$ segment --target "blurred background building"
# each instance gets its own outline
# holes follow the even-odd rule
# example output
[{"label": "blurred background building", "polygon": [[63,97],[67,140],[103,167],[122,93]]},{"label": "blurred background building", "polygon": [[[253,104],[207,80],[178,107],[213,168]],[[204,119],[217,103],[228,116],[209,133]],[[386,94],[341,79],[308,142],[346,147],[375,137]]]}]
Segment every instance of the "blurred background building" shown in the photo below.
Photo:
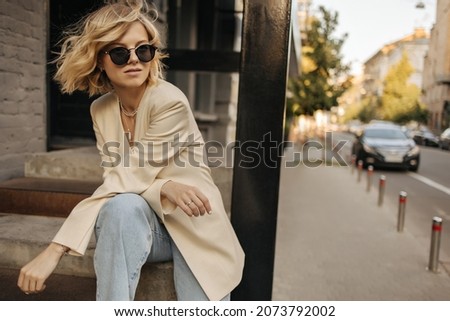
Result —
[{"label": "blurred background building", "polygon": [[425,57],[423,77],[423,101],[426,105],[430,113],[429,127],[439,132],[450,126],[450,1],[446,0],[437,0],[436,21],[431,31],[429,49]]},{"label": "blurred background building", "polygon": [[410,82],[416,84],[420,89],[422,86],[422,78],[424,58],[428,50],[429,42],[429,34],[422,28],[416,28],[413,33],[397,41],[387,44],[371,57],[364,63],[364,88],[367,94],[371,94],[377,96],[381,96],[383,89],[383,80],[386,76],[389,69],[394,65],[399,62],[402,57],[403,53],[406,53],[410,62],[414,69],[414,71],[410,78]]}]

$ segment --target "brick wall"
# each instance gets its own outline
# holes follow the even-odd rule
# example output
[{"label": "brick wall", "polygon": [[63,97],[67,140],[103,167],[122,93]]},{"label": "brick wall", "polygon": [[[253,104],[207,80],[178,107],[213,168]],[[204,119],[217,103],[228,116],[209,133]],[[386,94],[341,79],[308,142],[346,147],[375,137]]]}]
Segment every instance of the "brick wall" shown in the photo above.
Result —
[{"label": "brick wall", "polygon": [[16,177],[23,175],[24,163],[26,157],[29,153],[46,151],[46,63],[47,1],[23,0],[1,0],[0,5],[0,180]]}]

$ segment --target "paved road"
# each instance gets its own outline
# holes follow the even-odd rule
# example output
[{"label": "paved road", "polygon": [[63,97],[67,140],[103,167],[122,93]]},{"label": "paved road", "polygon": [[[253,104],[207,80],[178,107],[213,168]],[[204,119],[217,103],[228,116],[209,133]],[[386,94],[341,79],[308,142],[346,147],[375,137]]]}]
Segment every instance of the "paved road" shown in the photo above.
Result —
[{"label": "paved road", "polygon": [[[412,214],[422,212],[416,203],[431,204],[429,200],[439,198],[441,192],[430,189],[424,199],[413,201],[413,195],[418,191],[429,189],[425,184],[409,176],[407,172],[387,172],[389,181],[385,202],[382,207],[377,207],[377,192],[373,189],[366,193],[366,181],[356,182],[356,172],[352,175],[349,167],[341,166],[321,166],[314,168],[300,166],[282,169],[281,175],[273,299],[278,300],[450,300],[450,281],[448,265],[440,264],[440,273],[436,274],[427,271],[431,222],[428,218]],[[407,219],[404,232],[399,234],[396,230],[397,202],[397,189],[403,185],[407,186],[412,199],[407,205]],[[426,222],[425,227],[421,228],[420,221]]]},{"label": "paved road", "polygon": [[377,184],[378,177],[382,174],[387,177],[386,191],[387,201],[398,204],[398,195],[401,190],[408,192],[405,228],[409,229],[412,234],[423,242],[427,242],[430,234],[432,218],[437,215],[443,219],[443,229],[441,243],[441,259],[450,264],[450,152],[436,149],[421,147],[421,164],[418,173],[398,171],[377,171],[375,176],[374,185]]},{"label": "paved road", "polygon": [[[405,228],[410,230],[413,235],[423,242],[427,243],[430,235],[432,220],[433,216],[440,216],[443,220],[443,229],[441,241],[441,259],[448,264],[450,264],[450,152],[436,148],[420,146],[421,150],[421,163],[418,172],[414,173],[406,171],[390,170],[375,170],[373,178],[373,188],[378,190],[379,176],[384,174],[387,178],[386,191],[386,202],[390,203],[398,208],[398,196],[401,191],[406,191],[408,195],[406,211],[406,217]],[[353,137],[351,134],[337,132],[332,134],[334,145],[345,140],[345,144],[339,153],[347,162],[350,158],[351,148]]]}]

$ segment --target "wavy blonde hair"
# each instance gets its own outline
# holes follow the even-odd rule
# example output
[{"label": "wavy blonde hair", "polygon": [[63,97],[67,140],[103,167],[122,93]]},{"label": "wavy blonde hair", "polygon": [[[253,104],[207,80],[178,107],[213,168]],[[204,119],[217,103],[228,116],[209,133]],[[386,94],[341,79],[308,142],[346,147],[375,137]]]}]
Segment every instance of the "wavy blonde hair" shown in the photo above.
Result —
[{"label": "wavy blonde hair", "polygon": [[151,62],[148,84],[153,85],[158,78],[163,78],[162,72],[164,66],[161,60],[169,56],[160,49],[162,45],[160,35],[154,24],[157,16],[156,10],[148,5],[145,0],[139,0],[133,1],[128,0],[124,1],[111,1],[101,8],[85,17],[82,21],[67,31],[61,41],[61,50],[53,62],[56,63],[57,69],[54,79],[60,84],[62,93],[72,93],[76,90],[88,92],[90,96],[106,93],[114,89],[106,74],[99,66],[99,55],[106,46],[120,38],[127,30],[130,24],[134,22],[141,22],[148,32],[150,44],[157,48],[154,58]]}]

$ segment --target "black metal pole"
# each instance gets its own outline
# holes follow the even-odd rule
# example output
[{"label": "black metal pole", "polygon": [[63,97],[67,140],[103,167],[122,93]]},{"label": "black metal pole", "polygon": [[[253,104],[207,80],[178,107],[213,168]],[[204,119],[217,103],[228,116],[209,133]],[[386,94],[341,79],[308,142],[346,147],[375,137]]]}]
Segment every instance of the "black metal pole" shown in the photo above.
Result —
[{"label": "black metal pole", "polygon": [[246,259],[243,280],[232,294],[232,300],[271,300],[272,292],[280,172],[283,143],[283,132],[290,39],[291,15],[291,0],[268,1],[264,0],[244,0],[244,9],[238,103],[235,157],[234,162],[231,220],[246,254]]}]

